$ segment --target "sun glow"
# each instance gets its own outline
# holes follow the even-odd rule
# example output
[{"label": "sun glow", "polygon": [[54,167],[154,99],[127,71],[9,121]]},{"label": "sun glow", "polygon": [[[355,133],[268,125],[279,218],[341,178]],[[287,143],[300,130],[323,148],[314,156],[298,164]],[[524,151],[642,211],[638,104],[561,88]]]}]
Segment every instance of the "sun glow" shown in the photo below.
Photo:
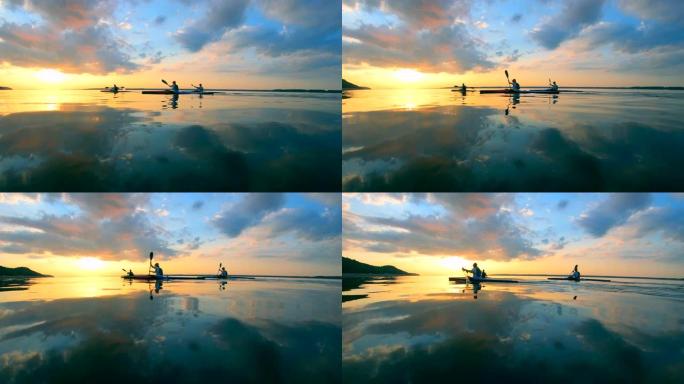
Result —
[{"label": "sun glow", "polygon": [[464,267],[469,268],[472,263],[465,259],[461,257],[453,256],[455,257],[448,257],[444,258],[439,261],[440,267],[448,271],[460,271]]},{"label": "sun glow", "polygon": [[101,260],[97,258],[91,257],[83,257],[85,258],[80,258],[77,262],[78,267],[84,270],[92,271],[100,269],[106,264]]},{"label": "sun glow", "polygon": [[422,79],[424,75],[420,72],[412,69],[401,69],[395,72],[395,77],[400,81],[407,83],[413,83],[418,81]]},{"label": "sun glow", "polygon": [[61,72],[57,70],[51,69],[43,69],[35,73],[35,77],[36,77],[42,81],[48,83],[55,84],[63,82],[66,78],[66,75]]}]

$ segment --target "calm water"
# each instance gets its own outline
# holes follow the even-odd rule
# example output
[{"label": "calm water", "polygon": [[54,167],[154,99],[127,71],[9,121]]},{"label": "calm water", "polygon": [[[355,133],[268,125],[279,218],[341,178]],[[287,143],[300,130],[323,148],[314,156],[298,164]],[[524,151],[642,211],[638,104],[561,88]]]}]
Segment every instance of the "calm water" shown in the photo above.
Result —
[{"label": "calm water", "polygon": [[519,284],[482,284],[476,293],[472,285],[448,283],[447,277],[401,277],[387,280],[346,279],[343,283],[343,380],[350,383],[371,382],[453,382],[477,378],[476,382],[566,382],[589,383],[684,382],[684,282],[654,280],[614,279],[612,283],[554,282],[541,277],[527,277]]},{"label": "calm water", "polygon": [[215,281],[166,282],[160,287],[146,283],[129,283],[113,277],[104,279],[82,278],[57,278],[35,279],[28,282],[0,283],[0,383],[134,383],[275,382],[290,383],[317,382],[336,383],[341,381],[341,347],[340,282],[331,280],[297,279],[266,279],[230,281],[226,285]]},{"label": "calm water", "polygon": [[341,176],[340,94],[230,92],[218,95],[180,95],[142,95],[139,91],[115,94],[96,91],[1,91],[0,96],[0,190],[7,191],[330,191],[339,191]]},{"label": "calm water", "polygon": [[684,91],[585,90],[557,95],[525,95],[514,97],[506,95],[469,93],[464,96],[446,89],[427,90],[377,90],[345,92],[343,103],[343,190],[350,191],[670,191],[684,190],[684,173],[678,171],[684,159]]}]

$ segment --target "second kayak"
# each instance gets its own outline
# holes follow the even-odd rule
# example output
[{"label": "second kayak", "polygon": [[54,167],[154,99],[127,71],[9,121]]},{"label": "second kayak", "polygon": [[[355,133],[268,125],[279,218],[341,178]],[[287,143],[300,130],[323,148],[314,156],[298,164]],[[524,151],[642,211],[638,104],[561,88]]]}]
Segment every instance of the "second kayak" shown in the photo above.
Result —
[{"label": "second kayak", "polygon": [[489,90],[479,90],[480,94],[559,94],[561,91],[548,89],[532,90],[521,90],[516,92],[510,89],[495,89]]},{"label": "second kayak", "polygon": [[486,283],[490,282],[495,283],[518,283],[518,280],[512,280],[502,279],[490,278],[478,279],[471,277],[449,277],[449,281],[460,283],[464,283],[468,282],[473,283]]}]

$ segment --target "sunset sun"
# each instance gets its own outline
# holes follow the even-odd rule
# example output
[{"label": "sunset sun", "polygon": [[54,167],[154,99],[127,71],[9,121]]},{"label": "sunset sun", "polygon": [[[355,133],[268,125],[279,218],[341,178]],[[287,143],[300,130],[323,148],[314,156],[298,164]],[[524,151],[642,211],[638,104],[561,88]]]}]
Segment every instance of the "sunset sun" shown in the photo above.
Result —
[{"label": "sunset sun", "polygon": [[412,69],[402,69],[395,72],[395,77],[400,81],[407,83],[413,83],[418,81],[422,79],[424,75],[420,72]]},{"label": "sunset sun", "polygon": [[46,83],[55,84],[63,82],[66,78],[66,75],[61,72],[57,70],[51,69],[44,69],[35,73],[35,76],[42,81]]}]

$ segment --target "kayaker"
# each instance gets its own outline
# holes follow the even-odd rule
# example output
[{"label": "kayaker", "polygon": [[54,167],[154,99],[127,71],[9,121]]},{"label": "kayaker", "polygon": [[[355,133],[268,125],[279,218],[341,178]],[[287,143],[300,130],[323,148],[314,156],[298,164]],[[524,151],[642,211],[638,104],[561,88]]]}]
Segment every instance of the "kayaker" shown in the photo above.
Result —
[{"label": "kayaker", "polygon": [[578,270],[578,265],[575,265],[574,269],[568,277],[568,279],[579,280],[580,278],[580,273]]},{"label": "kayaker", "polygon": [[482,278],[486,278],[487,276],[487,275],[484,269],[482,271]]},{"label": "kayaker", "polygon": [[221,269],[219,275],[220,278],[226,278],[228,277],[228,273],[225,267],[221,267]]},{"label": "kayaker", "polygon": [[134,275],[131,268],[130,270],[129,268],[129,272],[128,270],[127,274],[129,277],[133,277]]},{"label": "kayaker", "polygon": [[199,86],[194,87],[196,92],[201,93],[205,92],[204,91],[204,88],[202,84],[200,82]]},{"label": "kayaker", "polygon": [[519,92],[520,90],[520,84],[515,80],[517,79],[513,79],[511,82],[511,89],[515,92]]},{"label": "kayaker", "polygon": [[179,88],[175,80],[173,80],[171,85],[170,87],[172,92],[175,94],[178,94],[179,92]]},{"label": "kayaker", "polygon": [[474,274],[473,275],[473,278],[475,278],[479,279],[483,277],[482,275],[482,271],[479,268],[476,262],[475,264],[474,262],[473,266],[474,267],[470,270],[463,268],[462,269],[463,271]]},{"label": "kayaker", "polygon": [[112,92],[118,92],[119,90],[119,88],[115,83],[111,89]]},{"label": "kayaker", "polygon": [[556,82],[554,80],[551,84],[550,82],[550,87],[552,88],[549,88],[553,91],[558,91],[559,89],[559,88]]},{"label": "kayaker", "polygon": [[154,266],[155,276],[159,278],[162,277],[163,277],[163,271],[159,264],[160,263],[155,263]]},{"label": "kayaker", "polygon": [[461,88],[461,92],[466,92],[467,90],[467,88],[465,84],[463,83],[462,82]]}]

